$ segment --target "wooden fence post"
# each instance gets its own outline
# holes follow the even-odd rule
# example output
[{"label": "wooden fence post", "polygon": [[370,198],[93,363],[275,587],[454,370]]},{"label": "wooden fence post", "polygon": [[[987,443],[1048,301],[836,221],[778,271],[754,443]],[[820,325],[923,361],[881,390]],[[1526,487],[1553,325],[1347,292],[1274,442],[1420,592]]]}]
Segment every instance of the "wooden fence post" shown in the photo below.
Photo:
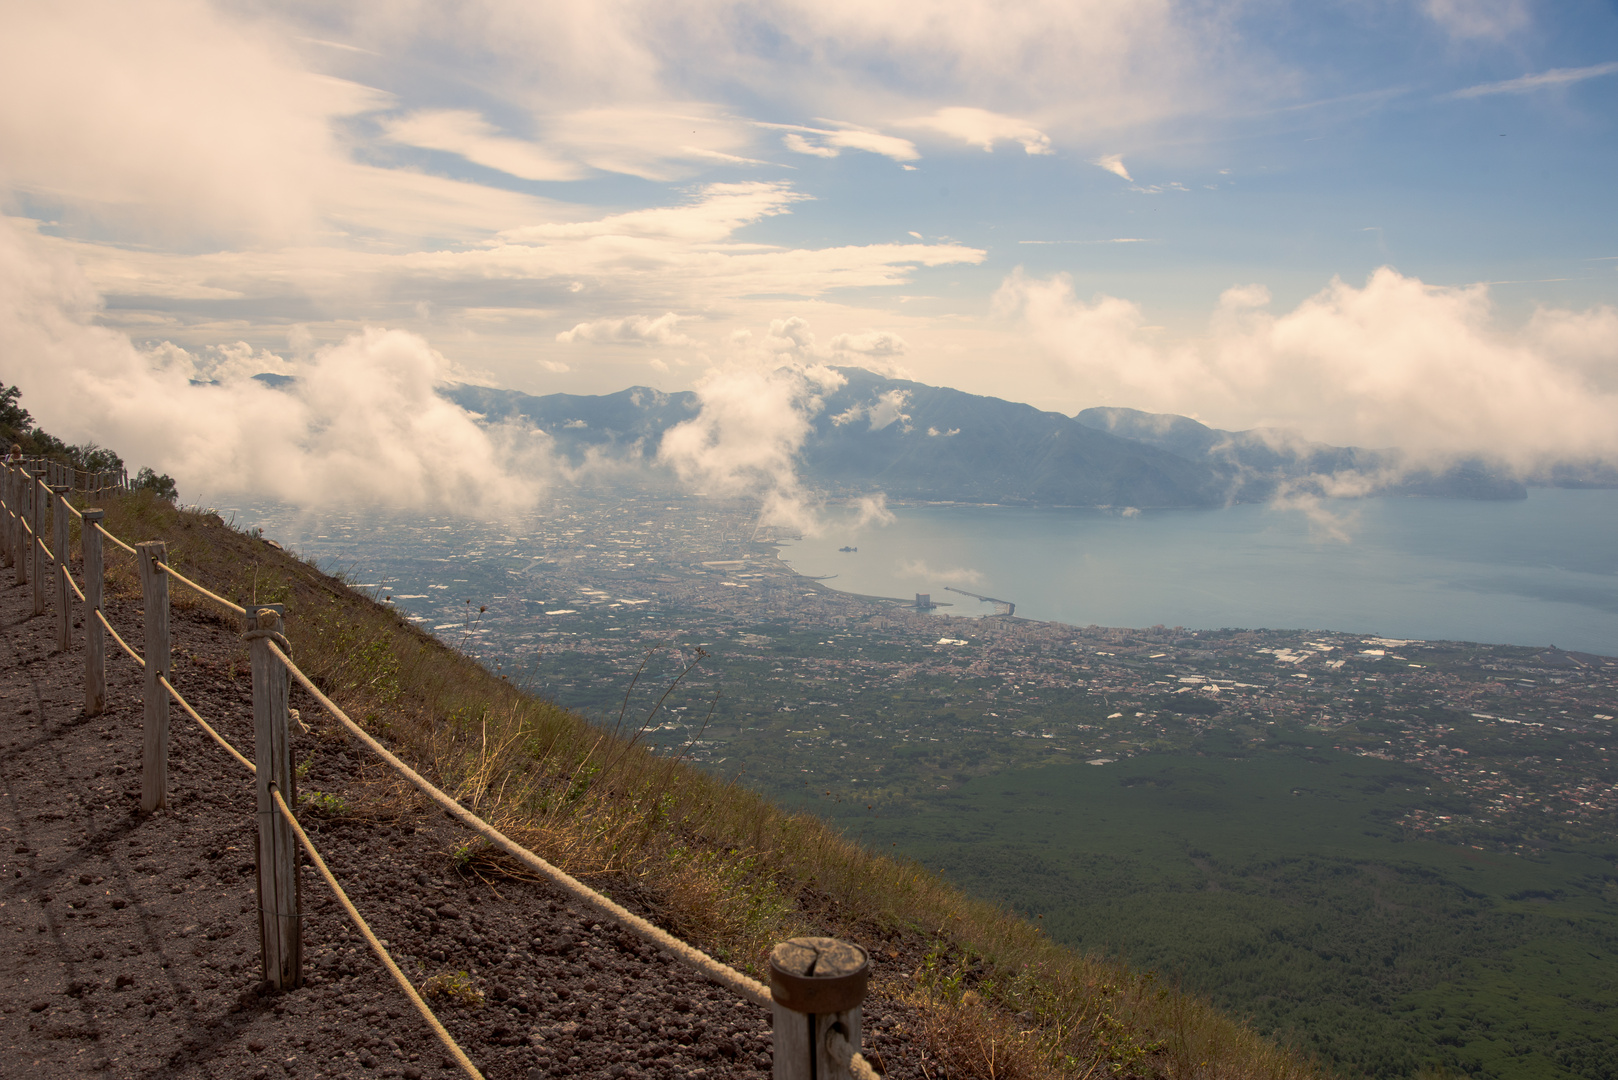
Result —
[{"label": "wooden fence post", "polygon": [[66,494],[69,490],[67,486],[59,484],[53,486],[52,515],[53,552],[55,565],[55,605],[57,621],[57,647],[59,652],[67,652],[71,645],[71,607],[69,601],[69,555],[70,533]]},{"label": "wooden fence post", "polygon": [[9,464],[0,469],[0,500],[4,503],[5,513],[0,519],[0,550],[5,566],[11,566],[13,562],[14,539],[12,522],[15,511],[15,502],[13,492],[13,468]]},{"label": "wooden fence post", "polygon": [[[263,974],[273,990],[294,989],[303,983],[299,874],[299,850],[295,834],[275,806],[271,791],[278,790],[289,808],[296,810],[297,800],[289,731],[289,675],[284,665],[270,653],[268,636],[251,639],[251,662],[255,741],[254,747],[258,824],[256,852]],[[282,605],[258,605],[247,612],[248,633],[282,634]]]},{"label": "wooden fence post", "polygon": [[843,1037],[852,1052],[859,1052],[861,1036],[861,1005],[865,997],[869,974],[869,958],[862,948],[829,937],[795,938],[775,946],[770,957],[770,985],[772,993],[774,1080],[853,1080],[847,1062],[838,1063],[827,1044],[834,1034]]},{"label": "wooden fence post", "polygon": [[29,486],[29,511],[30,525],[33,534],[30,541],[32,595],[33,605],[32,613],[37,616],[46,613],[46,595],[42,532],[45,501],[42,497],[42,477],[45,470],[41,467],[36,467],[30,471]]},{"label": "wooden fence post", "polygon": [[169,733],[169,696],[158,680],[170,674],[170,607],[167,575],[160,564],[166,560],[166,546],[161,540],[136,544],[143,599],[145,636],[144,663],[145,720],[143,750],[141,810],[146,814],[167,806],[167,764]]},{"label": "wooden fence post", "polygon": [[86,509],[83,514],[81,545],[84,566],[86,603],[84,616],[85,638],[85,712],[87,716],[98,716],[104,711],[106,690],[104,657],[105,637],[96,613],[102,609],[104,581],[103,546],[99,526],[105,511],[98,509]]},{"label": "wooden fence post", "polygon": [[11,469],[11,487],[10,491],[13,513],[11,521],[14,576],[16,585],[21,586],[27,582],[27,550],[25,544],[25,532],[23,526],[26,519],[26,469],[19,465]]}]

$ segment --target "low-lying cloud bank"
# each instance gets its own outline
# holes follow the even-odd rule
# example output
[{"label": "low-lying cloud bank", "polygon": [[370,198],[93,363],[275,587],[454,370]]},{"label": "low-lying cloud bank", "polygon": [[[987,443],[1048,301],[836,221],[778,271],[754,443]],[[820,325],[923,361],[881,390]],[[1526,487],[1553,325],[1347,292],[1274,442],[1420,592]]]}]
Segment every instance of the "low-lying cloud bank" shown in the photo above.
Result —
[{"label": "low-lying cloud bank", "polygon": [[1413,464],[1480,455],[1527,475],[1558,460],[1618,459],[1618,310],[1604,305],[1581,311],[1543,307],[1519,328],[1500,324],[1486,286],[1434,287],[1384,266],[1359,287],[1337,280],[1284,315],[1270,313],[1268,289],[1256,284],[1225,291],[1200,341],[1163,345],[1139,305],[1107,294],[1083,301],[1064,275],[1038,279],[1018,273],[1007,279],[996,296],[996,308],[1042,346],[1059,375],[1089,402],[1192,415],[1229,429],[1274,425],[1297,429],[1310,439],[1345,445],[1404,448]]},{"label": "low-lying cloud bank", "polygon": [[27,231],[0,222],[0,354],[6,358],[5,380],[22,386],[28,406],[46,428],[69,441],[92,440],[174,476],[186,498],[226,492],[255,492],[307,506],[345,501],[503,513],[533,504],[550,477],[547,436],[526,427],[485,424],[435,392],[448,375],[447,362],[419,336],[372,328],[300,359],[296,381],[277,391],[249,375],[286,366],[278,356],[228,344],[198,356],[170,345],[142,353],[125,336],[93,324],[100,300],[73,264],[48,253]]}]

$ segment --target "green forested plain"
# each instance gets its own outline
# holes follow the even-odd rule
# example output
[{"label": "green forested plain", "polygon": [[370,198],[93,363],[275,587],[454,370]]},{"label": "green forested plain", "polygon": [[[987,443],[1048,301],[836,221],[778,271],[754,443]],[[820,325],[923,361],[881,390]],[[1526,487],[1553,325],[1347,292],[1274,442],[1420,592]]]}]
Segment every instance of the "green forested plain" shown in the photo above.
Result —
[{"label": "green forested plain", "polygon": [[1530,858],[1407,838],[1392,822],[1415,806],[1443,815],[1452,796],[1409,765],[1329,752],[1266,752],[1241,759],[1163,754],[1103,765],[1056,765],[982,777],[937,798],[925,812],[849,821],[849,829],[878,847],[896,847],[972,890],[1034,916],[1059,940],[1159,970],[1353,1075],[1405,1077],[1427,1067],[1498,1078],[1618,1078],[1618,842],[1567,847]]}]

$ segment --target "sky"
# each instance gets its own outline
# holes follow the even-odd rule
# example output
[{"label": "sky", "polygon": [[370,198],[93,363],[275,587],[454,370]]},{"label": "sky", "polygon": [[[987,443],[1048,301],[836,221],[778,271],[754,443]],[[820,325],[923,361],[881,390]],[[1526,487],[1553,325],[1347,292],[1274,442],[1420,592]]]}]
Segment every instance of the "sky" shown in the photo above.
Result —
[{"label": "sky", "polygon": [[[756,403],[733,444],[762,429],[796,432],[842,364],[1071,412],[1101,404],[1187,414],[1219,427],[1283,426],[1315,439],[1444,455],[1484,452],[1525,470],[1559,458],[1618,458],[1618,8],[1595,0],[1145,0],[689,2],[57,2],[0,1],[0,375],[52,432],[116,446],[193,487],[440,503],[470,484],[488,506],[531,500],[555,471],[542,436],[482,425],[434,393],[451,380],[543,393],[697,389],[719,417]],[[302,376],[296,392],[274,393],[245,377],[265,370]]]}]

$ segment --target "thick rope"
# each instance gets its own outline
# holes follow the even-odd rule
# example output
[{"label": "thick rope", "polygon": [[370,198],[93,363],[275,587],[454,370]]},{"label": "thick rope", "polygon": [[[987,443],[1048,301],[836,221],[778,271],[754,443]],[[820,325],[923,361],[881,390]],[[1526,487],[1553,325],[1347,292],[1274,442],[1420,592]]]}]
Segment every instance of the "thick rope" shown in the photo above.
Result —
[{"label": "thick rope", "polygon": [[66,573],[65,577],[70,587],[81,603],[87,603],[87,598],[70,573]]},{"label": "thick rope", "polygon": [[145,666],[145,660],[132,649],[112,627],[101,610],[97,608],[94,612],[95,616],[114,640],[143,670]]},{"label": "thick rope", "polygon": [[43,554],[45,558],[53,563],[56,561],[54,556],[48,547],[42,539],[36,537],[34,542]]},{"label": "thick rope", "polygon": [[227,610],[239,616],[245,616],[247,612],[245,608],[231,602],[189,579],[176,570],[168,563],[160,562],[156,564],[172,578],[185,585],[216,603]]},{"label": "thick rope", "polygon": [[850,1071],[857,1080],[880,1080],[880,1076],[861,1054],[855,1051],[842,1032],[834,1029],[827,1032],[825,1041],[828,1053],[834,1062]]},{"label": "thick rope", "polygon": [[94,527],[100,532],[103,537],[130,554],[133,555],[137,554],[135,548],[127,544],[109,532],[98,523]]},{"label": "thick rope", "polygon": [[290,656],[292,651],[289,641],[281,632],[267,629],[259,629],[245,632],[239,640],[249,642],[256,640],[267,640],[277,646],[285,655]]},{"label": "thick rope", "polygon": [[256,766],[238,751],[199,715],[163,675],[158,675],[158,681],[168,692],[173,699],[216,743],[250,771],[256,774]]},{"label": "thick rope", "polygon": [[473,1080],[484,1080],[482,1075],[439,1021],[431,1009],[404,975],[352,903],[288,807],[280,791],[272,786],[270,791],[281,814],[295,832],[302,847],[376,955],[463,1071]]},{"label": "thick rope", "polygon": [[292,676],[356,737],[456,819],[511,856],[548,879],[568,893],[699,970],[712,981],[726,987],[760,1007],[769,1008],[773,1000],[768,987],[718,961],[593,890],[514,841],[426,780],[375,740],[312,683],[306,675],[272,642],[268,645]]}]

